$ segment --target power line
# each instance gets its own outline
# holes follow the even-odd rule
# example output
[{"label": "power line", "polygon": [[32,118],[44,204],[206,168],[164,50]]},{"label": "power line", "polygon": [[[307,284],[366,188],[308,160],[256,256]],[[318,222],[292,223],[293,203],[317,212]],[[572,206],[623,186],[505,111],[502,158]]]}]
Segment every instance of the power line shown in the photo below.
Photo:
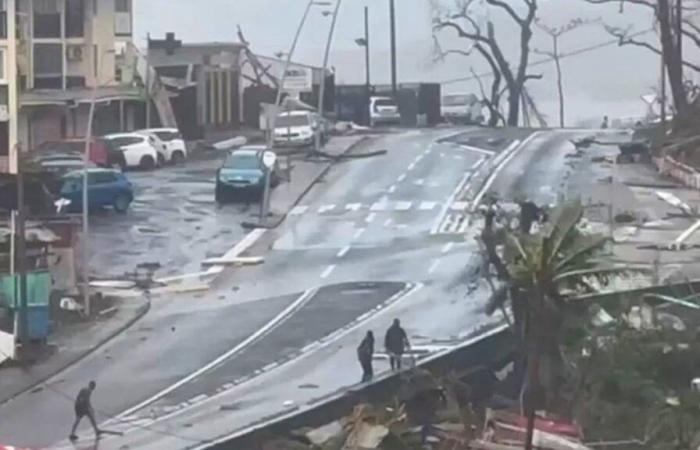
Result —
[{"label": "power line", "polygon": [[[561,59],[580,55],[614,45],[619,45],[619,39],[615,39],[589,46],[580,48],[567,53],[563,53],[558,57]],[[441,83],[443,84],[451,84],[461,82],[476,80],[477,77],[491,77],[494,75],[490,72],[478,74],[476,76],[464,77],[446,80]],[[553,62],[555,58],[548,57],[533,62],[528,65],[528,67],[533,67],[542,65]],[[645,35],[655,30],[651,28],[649,29],[643,30],[629,35],[630,38]]]}]

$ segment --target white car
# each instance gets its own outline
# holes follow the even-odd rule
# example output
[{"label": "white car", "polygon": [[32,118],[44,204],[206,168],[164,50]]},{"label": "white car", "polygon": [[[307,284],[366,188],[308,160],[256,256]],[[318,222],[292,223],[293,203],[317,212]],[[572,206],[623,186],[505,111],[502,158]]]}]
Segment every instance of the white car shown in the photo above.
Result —
[{"label": "white car", "polygon": [[401,120],[400,112],[397,103],[392,98],[388,97],[374,96],[370,98],[370,126],[373,127],[380,124],[399,124]]},{"label": "white car", "polygon": [[449,123],[462,124],[480,124],[484,121],[483,107],[482,103],[476,95],[472,94],[449,94],[442,97],[441,106],[441,114],[444,120]]},{"label": "white car", "polygon": [[155,168],[158,163],[158,152],[153,144],[154,140],[142,134],[136,133],[117,133],[104,136],[103,138],[111,144],[113,148],[120,150],[123,153],[125,162],[127,168],[133,168],[135,167],[147,170]]},{"label": "white car", "polygon": [[138,130],[137,133],[153,137],[162,162],[166,163],[179,164],[183,163],[187,158],[188,154],[186,146],[181,134],[177,128],[152,128],[148,129]]},{"label": "white car", "polygon": [[316,120],[314,113],[307,111],[292,111],[279,114],[275,120],[274,139],[274,146],[303,146],[314,144],[316,134],[321,132],[318,120]]}]

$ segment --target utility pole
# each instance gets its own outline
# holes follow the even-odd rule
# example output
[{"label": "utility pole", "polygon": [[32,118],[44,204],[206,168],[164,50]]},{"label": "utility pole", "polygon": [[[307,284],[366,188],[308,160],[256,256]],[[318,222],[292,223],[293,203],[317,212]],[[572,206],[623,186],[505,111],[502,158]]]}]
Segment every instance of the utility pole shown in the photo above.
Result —
[{"label": "utility pole", "polygon": [[[342,0],[336,0],[336,4],[328,37],[325,50],[323,66],[319,92],[318,107],[318,112],[322,120],[324,119],[325,104],[326,74],[330,52],[340,6],[341,6]],[[321,130],[317,130],[315,134],[315,149],[320,151],[321,143]],[[319,127],[322,125],[319,122]]]},{"label": "utility pole", "polygon": [[26,235],[25,230],[26,226],[25,203],[24,166],[21,155],[21,151],[17,147],[16,154],[16,162],[17,174],[16,178],[17,188],[17,231],[15,235],[16,243],[16,258],[15,265],[18,276],[18,288],[16,291],[19,298],[19,318],[18,322],[20,343],[24,346],[28,343],[28,309],[27,286],[27,268]]},{"label": "utility pole", "polygon": [[665,55],[665,51],[664,46],[661,46],[660,67],[660,85],[660,107],[661,123],[663,128],[665,129],[666,123],[666,76]]},{"label": "utility pole", "polygon": [[369,8],[365,5],[364,12],[364,23],[365,33],[364,37],[365,41],[365,53],[366,75],[366,103],[365,112],[367,115],[367,126],[370,122],[370,114],[369,110],[371,91],[370,64],[370,48],[369,25]]},{"label": "utility pole", "polygon": [[395,99],[397,94],[397,71],[396,38],[396,29],[395,6],[395,0],[390,0],[390,19],[391,41],[391,66],[392,88],[392,93]]}]

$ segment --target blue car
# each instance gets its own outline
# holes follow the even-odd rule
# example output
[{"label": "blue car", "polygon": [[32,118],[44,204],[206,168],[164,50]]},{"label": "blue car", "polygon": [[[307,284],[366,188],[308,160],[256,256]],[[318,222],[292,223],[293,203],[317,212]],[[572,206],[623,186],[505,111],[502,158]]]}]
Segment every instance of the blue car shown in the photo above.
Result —
[{"label": "blue car", "polygon": [[[111,205],[117,212],[123,213],[127,211],[134,197],[132,184],[121,172],[110,169],[93,168],[88,170],[88,203],[91,210]],[[60,191],[60,197],[69,200],[68,211],[75,212],[82,211],[83,170],[68,173],[62,177],[62,183]]]},{"label": "blue car", "polygon": [[[270,151],[261,146],[247,146],[230,152],[217,172],[215,198],[219,204],[233,198],[239,198],[244,196],[253,197],[257,199],[262,197],[265,185],[265,177],[269,170],[263,162],[263,155]],[[274,189],[280,182],[279,170],[276,161],[270,173],[270,186]]]}]

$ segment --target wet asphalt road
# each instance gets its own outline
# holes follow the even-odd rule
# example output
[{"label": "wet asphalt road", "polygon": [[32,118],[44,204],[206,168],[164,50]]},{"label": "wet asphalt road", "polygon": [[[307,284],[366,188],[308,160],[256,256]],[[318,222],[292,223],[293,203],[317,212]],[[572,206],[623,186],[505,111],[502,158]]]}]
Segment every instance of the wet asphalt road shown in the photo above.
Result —
[{"label": "wet asphalt road", "polygon": [[[48,387],[0,406],[0,436],[15,444],[40,446],[63,439],[70,424],[71,396],[91,378],[99,380],[95,400],[103,420],[145,400],[232,348],[298,299],[298,293],[328,284],[366,281],[396,283],[421,280],[442,297],[458,290],[460,283],[452,274],[468,262],[468,256],[452,257],[453,249],[466,243],[462,233],[433,234],[434,224],[442,219],[456,188],[483,155],[451,145],[434,143],[449,131],[415,131],[382,137],[367,149],[388,148],[387,156],[339,164],[292,212],[283,226],[271,233],[264,265],[228,271],[214,290],[201,294],[176,296],[154,304],[150,313],[133,328],[89,358],[51,380]],[[314,296],[314,310],[302,309],[283,322],[291,328],[268,335],[252,353],[243,352],[214,369],[197,377],[162,401],[166,406],[194,395],[206,395],[215,386],[282,355],[339,326],[387,298],[388,293],[381,289],[354,305],[345,305],[347,298],[336,295]],[[558,186],[562,175],[559,158],[566,144],[557,132],[535,138],[507,167],[492,188],[511,196],[516,192],[539,193],[543,184]],[[530,177],[530,172],[542,166],[544,180]],[[39,421],[46,425],[38,431],[27,425]],[[196,201],[206,188],[199,186],[193,197]],[[450,334],[426,337],[449,339]],[[151,402],[141,411],[147,415]],[[449,328],[436,324],[429,329]]]},{"label": "wet asphalt road", "polygon": [[135,200],[127,214],[121,215],[108,208],[91,216],[91,266],[93,276],[104,278],[121,276],[128,272],[133,272],[137,264],[147,262],[157,262],[163,267],[158,272],[158,276],[166,276],[199,270],[201,261],[207,257],[220,255],[246,233],[240,224],[247,219],[247,213],[256,205],[230,204],[220,207],[214,201],[215,174],[219,164],[218,160],[192,161],[177,167],[169,166],[146,172],[142,171],[127,172],[127,176],[134,186]]}]

